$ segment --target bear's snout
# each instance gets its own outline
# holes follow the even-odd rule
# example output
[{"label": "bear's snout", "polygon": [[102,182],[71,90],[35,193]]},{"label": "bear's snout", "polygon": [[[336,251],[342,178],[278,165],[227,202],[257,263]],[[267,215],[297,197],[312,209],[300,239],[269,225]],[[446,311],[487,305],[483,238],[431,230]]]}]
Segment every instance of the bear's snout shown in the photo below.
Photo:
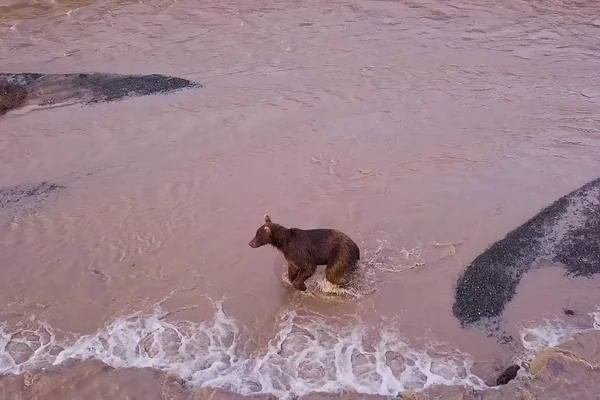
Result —
[{"label": "bear's snout", "polygon": [[255,248],[259,247],[258,241],[257,237],[255,237],[248,243],[251,248]]}]

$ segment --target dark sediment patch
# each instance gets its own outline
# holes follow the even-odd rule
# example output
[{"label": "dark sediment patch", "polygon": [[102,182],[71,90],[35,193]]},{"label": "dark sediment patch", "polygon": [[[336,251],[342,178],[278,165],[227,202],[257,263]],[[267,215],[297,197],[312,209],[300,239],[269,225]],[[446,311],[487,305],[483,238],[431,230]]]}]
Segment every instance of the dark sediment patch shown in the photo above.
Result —
[{"label": "dark sediment patch", "polygon": [[43,203],[55,192],[65,189],[66,187],[59,184],[43,181],[45,182],[27,185],[19,185],[0,188],[0,209],[5,209],[9,208],[22,207],[28,208],[35,211],[40,208]]},{"label": "dark sediment patch", "polygon": [[566,268],[566,274],[570,276],[589,276],[600,272],[600,178],[591,182],[559,199],[525,223],[506,235],[503,239],[494,243],[468,265],[457,281],[453,313],[463,326],[478,326],[490,331],[490,327],[498,328],[505,307],[515,295],[517,286],[524,274],[534,267],[537,261],[544,259],[559,263]]},{"label": "dark sediment patch", "polygon": [[[99,73],[79,74],[0,73],[0,81],[5,80],[12,88],[17,87],[27,95],[27,105],[33,105],[46,106],[65,103],[74,103],[91,104],[121,100],[125,98],[170,93],[183,89],[204,87],[203,85],[181,78],[156,74],[148,75],[126,75]],[[2,103],[0,98],[0,108]]]},{"label": "dark sediment patch", "polygon": [[576,313],[572,310],[568,309],[564,309],[563,312],[565,315],[570,316],[576,315],[574,314]]}]

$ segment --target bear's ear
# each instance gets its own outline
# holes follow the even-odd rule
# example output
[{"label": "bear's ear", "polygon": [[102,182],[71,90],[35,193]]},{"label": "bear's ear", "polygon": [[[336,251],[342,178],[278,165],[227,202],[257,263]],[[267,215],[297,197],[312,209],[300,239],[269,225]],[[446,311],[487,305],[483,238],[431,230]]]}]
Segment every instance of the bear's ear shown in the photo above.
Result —
[{"label": "bear's ear", "polygon": [[271,223],[271,219],[269,215],[265,214],[264,219],[265,223]]},{"label": "bear's ear", "polygon": [[266,227],[265,225],[264,230],[267,234],[267,235],[271,235],[271,230],[267,225]]}]

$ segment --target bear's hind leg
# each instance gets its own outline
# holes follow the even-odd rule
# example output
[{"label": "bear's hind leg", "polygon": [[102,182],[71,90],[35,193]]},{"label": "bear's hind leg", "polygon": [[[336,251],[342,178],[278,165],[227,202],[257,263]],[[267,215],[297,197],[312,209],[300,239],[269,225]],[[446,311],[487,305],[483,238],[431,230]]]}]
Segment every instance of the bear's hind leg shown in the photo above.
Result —
[{"label": "bear's hind leg", "polygon": [[351,261],[346,258],[342,257],[337,257],[336,259],[328,264],[326,268],[326,279],[330,282],[341,287],[343,287],[350,283],[352,273],[356,268],[358,260]]}]

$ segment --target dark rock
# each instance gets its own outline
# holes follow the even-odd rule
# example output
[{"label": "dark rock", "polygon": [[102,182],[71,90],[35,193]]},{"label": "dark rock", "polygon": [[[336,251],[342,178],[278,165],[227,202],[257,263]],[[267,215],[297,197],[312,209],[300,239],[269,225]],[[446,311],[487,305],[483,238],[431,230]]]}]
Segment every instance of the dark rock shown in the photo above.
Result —
[{"label": "dark rock", "polygon": [[27,92],[24,87],[18,84],[9,83],[6,78],[0,77],[0,115],[4,115],[8,111],[12,109],[16,108],[22,105],[25,100],[27,96]]},{"label": "dark rock", "polygon": [[517,374],[521,367],[518,365],[510,365],[497,379],[496,384],[499,385],[504,385],[511,381],[512,380],[517,376]]},{"label": "dark rock", "polygon": [[22,202],[28,199],[32,199],[36,201],[42,200],[48,197],[51,193],[65,188],[65,186],[50,182],[45,181],[40,183],[28,185],[20,185],[0,188],[0,209]]},{"label": "dark rock", "polygon": [[575,312],[573,310],[569,309],[564,309],[563,311],[565,315],[570,316],[576,315],[575,314]]},{"label": "dark rock", "polygon": [[515,294],[517,286],[524,274],[531,269],[538,259],[544,258],[563,265],[568,275],[575,276],[589,276],[600,272],[600,179],[597,179],[559,199],[551,205],[492,245],[469,264],[457,281],[453,314],[464,326],[490,321],[492,326],[496,326],[507,303],[511,301]]}]

